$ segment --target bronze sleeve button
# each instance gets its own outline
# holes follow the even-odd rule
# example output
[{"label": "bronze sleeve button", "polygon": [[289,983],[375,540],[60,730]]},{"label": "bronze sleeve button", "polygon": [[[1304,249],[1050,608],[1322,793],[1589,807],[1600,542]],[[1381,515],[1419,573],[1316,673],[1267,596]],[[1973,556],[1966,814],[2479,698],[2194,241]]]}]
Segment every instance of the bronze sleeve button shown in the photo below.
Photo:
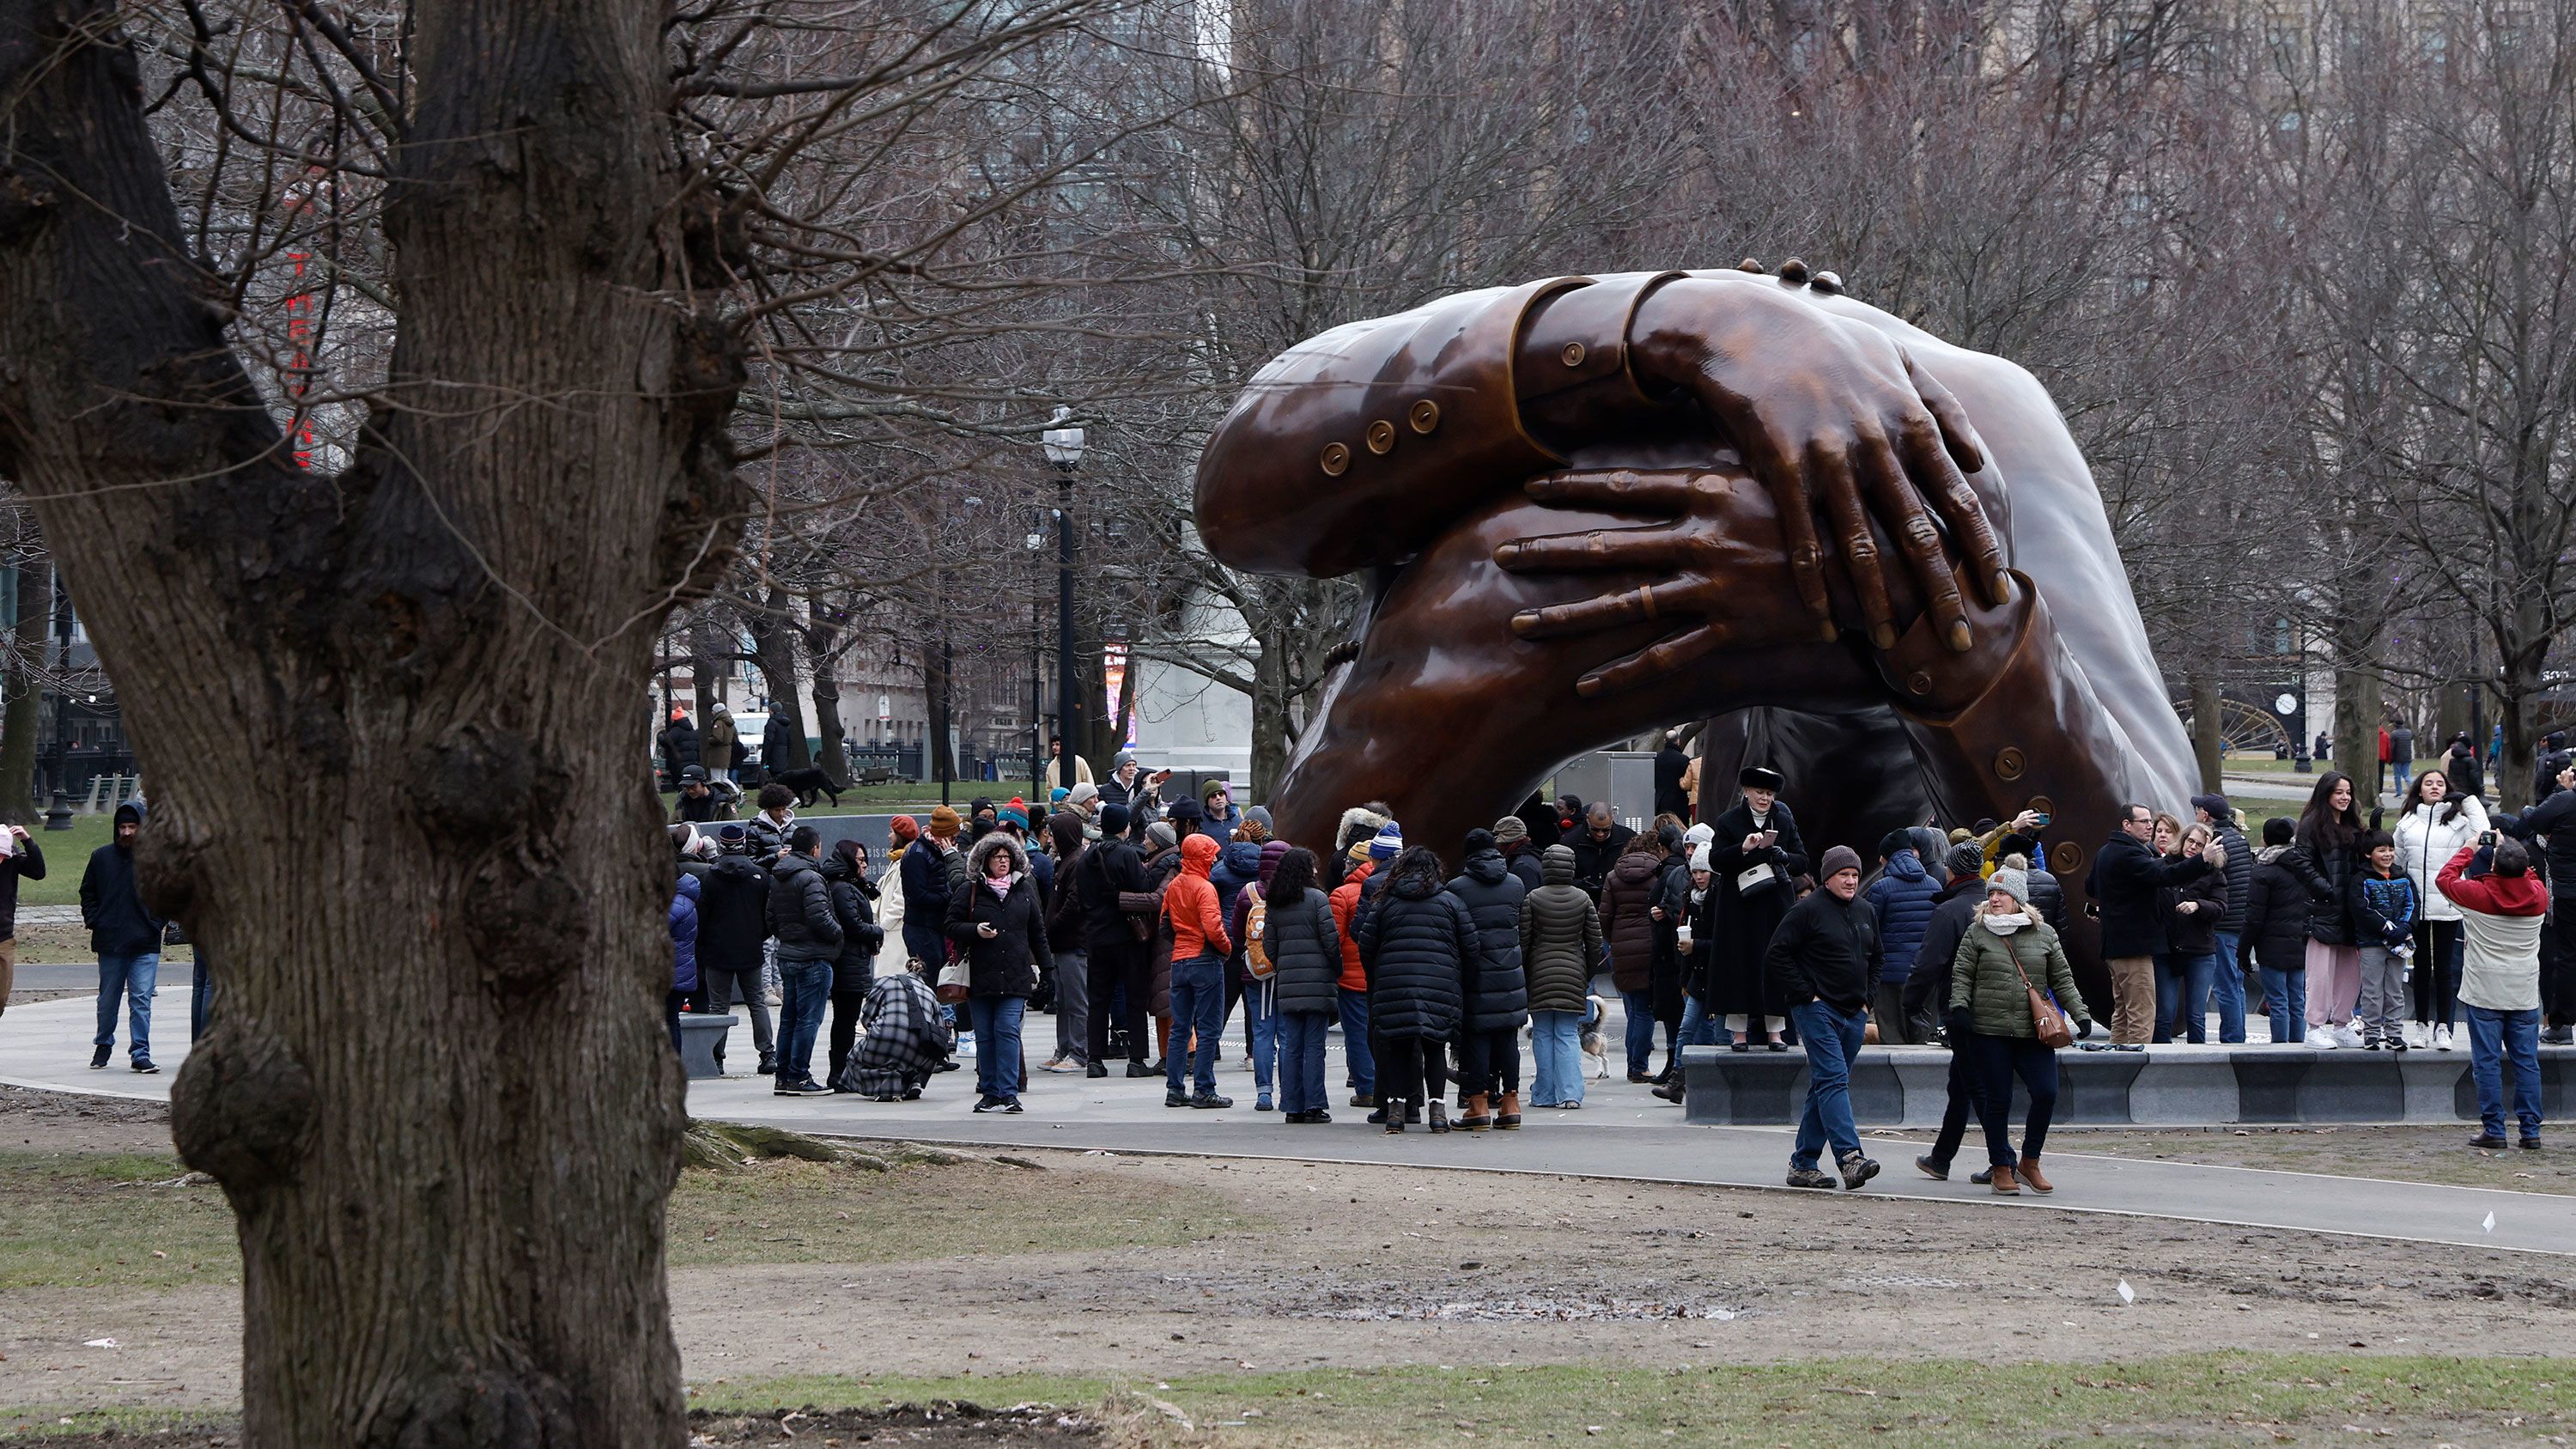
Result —
[{"label": "bronze sleeve button", "polygon": [[1326,445],[1321,454],[1321,469],[1327,476],[1338,477],[1347,471],[1351,458],[1351,452],[1344,443],[1335,442]]},{"label": "bronze sleeve button", "polygon": [[1581,366],[1587,354],[1584,345],[1580,342],[1567,342],[1561,351],[1561,358],[1564,365],[1570,368]]},{"label": "bronze sleeve button", "polygon": [[1365,435],[1366,445],[1372,453],[1382,455],[1389,453],[1395,444],[1397,436],[1395,425],[1390,421],[1382,419],[1370,422]]},{"label": "bronze sleeve button", "polygon": [[1408,418],[1411,428],[1418,434],[1431,434],[1439,424],[1440,410],[1435,401],[1423,399],[1414,402],[1409,409]]},{"label": "bronze sleeve button", "polygon": [[2025,756],[2018,747],[2005,747],[1995,758],[1994,767],[1996,774],[2003,780],[2010,781],[2019,779],[2025,771]]}]

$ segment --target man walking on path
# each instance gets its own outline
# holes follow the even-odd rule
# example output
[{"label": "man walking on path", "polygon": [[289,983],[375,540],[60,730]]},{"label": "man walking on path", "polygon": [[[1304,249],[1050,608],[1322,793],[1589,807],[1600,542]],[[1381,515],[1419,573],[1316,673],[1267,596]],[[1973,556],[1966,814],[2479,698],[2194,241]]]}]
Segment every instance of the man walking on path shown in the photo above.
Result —
[{"label": "man walking on path", "polygon": [[132,852],[145,814],[141,802],[130,800],[118,806],[113,818],[113,840],[93,852],[79,890],[82,915],[99,962],[98,1023],[91,1068],[104,1069],[112,1053],[119,999],[128,1003],[130,1067],[137,1073],[157,1073],[149,1048],[151,1005],[156,986],[164,924],[143,906],[136,885]]},{"label": "man walking on path", "polygon": [[2144,1046],[2152,1035],[2157,1005],[2153,958],[2167,950],[2166,918],[2157,898],[2163,888],[2182,884],[2226,863],[2226,850],[2214,842],[2199,857],[2163,858],[2154,852],[2155,814],[2148,806],[2133,803],[2124,806],[2123,820],[2096,857],[2086,885],[2100,923],[2101,951],[2111,978],[2114,1001],[2112,1039],[2114,1047]]},{"label": "man walking on path", "polygon": [[16,946],[14,928],[20,880],[42,880],[47,872],[42,850],[23,827],[10,824],[0,842],[0,1014],[5,1014],[7,1000],[13,988]]},{"label": "man walking on path", "polygon": [[1882,957],[1873,909],[1858,897],[1861,861],[1851,848],[1836,845],[1825,852],[1820,868],[1821,888],[1791,908],[1771,937],[1763,966],[1778,983],[1807,1054],[1811,1081],[1793,1151],[1788,1186],[1831,1188],[1834,1178],[1818,1170],[1819,1153],[1829,1142],[1834,1149],[1845,1190],[1858,1189],[1878,1173],[1879,1164],[1862,1153],[1847,1091],[1850,1066],[1863,1042],[1867,1004],[1877,983]]}]

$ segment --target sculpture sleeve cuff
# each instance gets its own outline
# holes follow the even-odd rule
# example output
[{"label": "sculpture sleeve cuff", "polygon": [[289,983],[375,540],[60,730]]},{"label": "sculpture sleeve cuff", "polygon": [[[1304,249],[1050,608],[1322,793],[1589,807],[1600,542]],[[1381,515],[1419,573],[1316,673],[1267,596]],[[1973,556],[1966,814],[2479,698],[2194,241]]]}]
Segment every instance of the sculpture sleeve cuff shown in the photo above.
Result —
[{"label": "sculpture sleeve cuff", "polygon": [[1517,340],[1513,375],[1523,427],[1560,454],[1610,432],[1622,432],[1669,412],[1673,394],[1636,374],[1628,336],[1639,306],[1657,288],[1685,274],[1669,271],[1612,276],[1550,295],[1534,303]]}]

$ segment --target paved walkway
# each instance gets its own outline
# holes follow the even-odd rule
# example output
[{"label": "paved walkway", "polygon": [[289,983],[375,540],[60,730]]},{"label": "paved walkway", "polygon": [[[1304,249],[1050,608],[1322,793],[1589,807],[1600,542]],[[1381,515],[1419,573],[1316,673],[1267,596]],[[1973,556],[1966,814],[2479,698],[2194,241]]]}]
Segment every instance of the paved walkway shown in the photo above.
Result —
[{"label": "paved walkway", "polygon": [[[750,1076],[692,1083],[690,1106],[695,1115],[820,1133],[940,1142],[991,1149],[1022,1147],[1408,1165],[1790,1190],[1783,1185],[1790,1134],[1784,1129],[1690,1127],[1680,1110],[1621,1080],[1592,1081],[1581,1111],[1532,1110],[1518,1133],[1386,1136],[1346,1106],[1338,1044],[1327,1055],[1336,1121],[1323,1127],[1294,1126],[1253,1109],[1252,1079],[1232,1055],[1220,1066],[1219,1087],[1238,1104],[1228,1112],[1164,1108],[1161,1081],[1032,1072],[1023,1115],[972,1115],[973,1064],[936,1078],[922,1102],[881,1105],[846,1096],[781,1098],[766,1078]],[[2068,1132],[2047,1156],[2058,1190],[2052,1197],[1999,1199],[1965,1181],[1981,1154],[1974,1133],[1949,1184],[1922,1179],[1910,1166],[1922,1139],[1864,1138],[1886,1169],[1866,1192],[1997,1210],[2051,1209],[2113,1213],[2576,1255],[2576,1197],[2128,1159],[2085,1154],[2080,1133]],[[186,1053],[185,990],[161,992],[154,1036],[161,1074],[141,1077],[127,1070],[123,1052],[102,1072],[85,1069],[95,1003],[75,998],[21,1006],[0,1017],[0,1083],[163,1100]],[[1032,1065],[1052,1046],[1052,1018],[1032,1017]],[[747,1027],[737,1027],[727,1055],[739,1066],[755,1059]]]}]

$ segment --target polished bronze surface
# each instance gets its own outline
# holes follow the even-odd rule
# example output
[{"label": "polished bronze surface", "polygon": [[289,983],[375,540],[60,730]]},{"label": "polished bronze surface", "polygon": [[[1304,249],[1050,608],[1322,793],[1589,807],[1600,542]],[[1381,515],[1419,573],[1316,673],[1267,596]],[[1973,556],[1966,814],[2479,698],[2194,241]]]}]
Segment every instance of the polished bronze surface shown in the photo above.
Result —
[{"label": "polished bronze surface", "polygon": [[[2178,811],[2196,780],[2088,471],[2046,392],[2012,363],[1952,346],[1865,305],[1773,276],[1734,270],[1564,278],[1468,294],[1320,335],[1265,367],[1202,456],[1197,501],[1202,536],[1234,567],[1326,575],[1375,567],[1379,581],[1351,664],[1332,685],[1270,802],[1283,838],[1321,842],[1345,806],[1377,797],[1393,802],[1410,838],[1453,854],[1467,828],[1492,822],[1567,757],[1680,720],[1707,719],[1705,780],[1732,780],[1741,761],[1780,767],[1811,844],[1871,847],[1895,825],[2009,817],[2040,796],[2053,805],[2049,855],[2071,904],[2068,936],[2090,991],[2101,984],[2093,932],[2081,914],[2083,868],[2129,798]],[[1413,421],[1436,398],[1438,432],[1376,457],[1345,450],[1329,485],[1292,465],[1393,415]]]}]

